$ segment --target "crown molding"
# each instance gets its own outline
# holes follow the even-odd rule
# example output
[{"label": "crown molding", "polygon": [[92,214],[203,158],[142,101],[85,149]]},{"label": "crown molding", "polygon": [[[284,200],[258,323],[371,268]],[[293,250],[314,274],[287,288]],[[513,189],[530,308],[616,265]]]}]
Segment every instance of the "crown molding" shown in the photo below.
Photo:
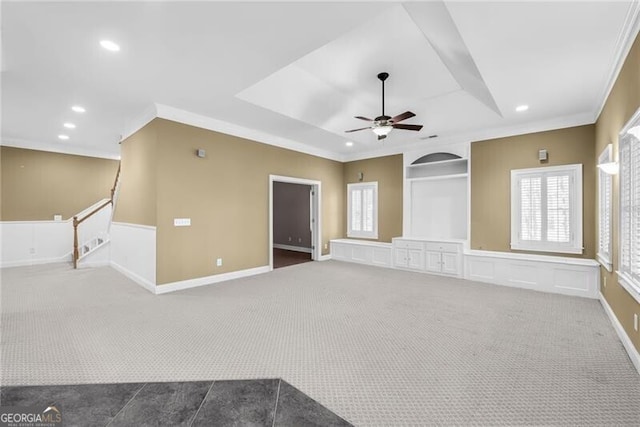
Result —
[{"label": "crown molding", "polygon": [[123,129],[123,132],[120,138],[120,143],[141,129],[157,117],[157,109],[156,104],[151,104],[146,108],[137,116],[131,120],[127,121]]},{"label": "crown molding", "polygon": [[599,104],[593,114],[593,122],[597,121],[610,94],[634,42],[640,30],[640,1],[635,0],[630,3],[628,12],[623,25],[616,42],[616,46],[614,50],[615,54],[606,82],[599,100]]},{"label": "crown molding", "polygon": [[273,135],[265,132],[252,129],[220,120],[190,112],[162,104],[155,104],[157,117],[205,129],[223,133],[290,150],[319,157],[337,161],[344,161],[344,157],[342,154],[320,149],[285,138]]},{"label": "crown molding", "polygon": [[116,152],[88,147],[78,146],[56,143],[23,140],[17,139],[3,138],[0,142],[1,146],[43,151],[57,153],[99,158],[118,160],[120,160],[119,146]]}]

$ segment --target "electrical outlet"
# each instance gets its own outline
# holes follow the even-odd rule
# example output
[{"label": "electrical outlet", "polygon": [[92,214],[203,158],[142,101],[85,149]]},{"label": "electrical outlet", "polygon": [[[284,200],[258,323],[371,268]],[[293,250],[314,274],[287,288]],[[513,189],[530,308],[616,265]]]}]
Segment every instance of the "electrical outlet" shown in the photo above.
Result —
[{"label": "electrical outlet", "polygon": [[29,248],[29,253],[32,254],[32,255],[36,253],[35,248],[31,247],[33,248]]},{"label": "electrical outlet", "polygon": [[291,242],[292,241],[292,237],[288,237],[288,241]]},{"label": "electrical outlet", "polygon": [[638,314],[636,314],[638,313],[634,314],[634,329],[637,333],[638,331]]},{"label": "electrical outlet", "polygon": [[217,258],[216,262],[216,266],[219,267],[223,266],[222,265],[222,258]]},{"label": "electrical outlet", "polygon": [[298,242],[301,243],[302,241],[302,239],[300,238],[298,238]]},{"label": "electrical outlet", "polygon": [[324,245],[324,249],[327,250],[328,249],[328,245],[326,242]]}]

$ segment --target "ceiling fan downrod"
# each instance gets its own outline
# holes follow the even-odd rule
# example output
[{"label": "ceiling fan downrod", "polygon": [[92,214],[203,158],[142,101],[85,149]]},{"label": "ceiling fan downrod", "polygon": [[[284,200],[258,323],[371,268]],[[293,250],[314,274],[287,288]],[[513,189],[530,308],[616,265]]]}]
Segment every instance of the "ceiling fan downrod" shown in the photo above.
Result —
[{"label": "ceiling fan downrod", "polygon": [[377,75],[377,76],[380,81],[381,79],[382,85],[382,112],[381,119],[384,120],[385,114],[385,81],[389,76],[390,75],[386,72],[382,72]]}]

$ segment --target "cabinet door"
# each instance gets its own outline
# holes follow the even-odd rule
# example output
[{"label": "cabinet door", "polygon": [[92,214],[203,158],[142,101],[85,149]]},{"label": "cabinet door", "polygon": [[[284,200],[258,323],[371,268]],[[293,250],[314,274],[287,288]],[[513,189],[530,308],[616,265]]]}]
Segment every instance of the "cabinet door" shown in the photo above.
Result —
[{"label": "cabinet door", "polygon": [[459,254],[451,253],[442,253],[442,273],[446,274],[455,275],[460,275],[460,268],[459,264],[460,256]]},{"label": "cabinet door", "polygon": [[426,251],[426,270],[433,272],[441,272],[441,253],[434,251]]},{"label": "cabinet door", "polygon": [[408,249],[408,268],[419,270],[424,270],[424,251],[421,249]]},{"label": "cabinet door", "polygon": [[408,265],[408,250],[404,248],[400,248],[396,247],[393,249],[394,255],[394,266],[406,268]]}]

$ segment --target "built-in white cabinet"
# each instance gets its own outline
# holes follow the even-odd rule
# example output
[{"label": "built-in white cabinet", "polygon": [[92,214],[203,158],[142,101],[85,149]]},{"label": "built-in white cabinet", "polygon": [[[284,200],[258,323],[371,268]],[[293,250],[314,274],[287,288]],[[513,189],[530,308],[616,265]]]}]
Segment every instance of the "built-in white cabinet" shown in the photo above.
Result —
[{"label": "built-in white cabinet", "polygon": [[426,248],[425,252],[426,256],[426,270],[430,272],[458,276],[462,275],[462,246],[460,243],[438,242],[425,242]]},{"label": "built-in white cabinet", "polygon": [[425,253],[424,242],[420,241],[414,241],[402,239],[393,239],[394,264],[396,267],[417,270],[423,270],[425,267]]},{"label": "built-in white cabinet", "polygon": [[436,241],[417,239],[396,238],[392,239],[394,267],[404,269],[461,277],[463,272],[462,265],[462,242],[448,241]]}]

